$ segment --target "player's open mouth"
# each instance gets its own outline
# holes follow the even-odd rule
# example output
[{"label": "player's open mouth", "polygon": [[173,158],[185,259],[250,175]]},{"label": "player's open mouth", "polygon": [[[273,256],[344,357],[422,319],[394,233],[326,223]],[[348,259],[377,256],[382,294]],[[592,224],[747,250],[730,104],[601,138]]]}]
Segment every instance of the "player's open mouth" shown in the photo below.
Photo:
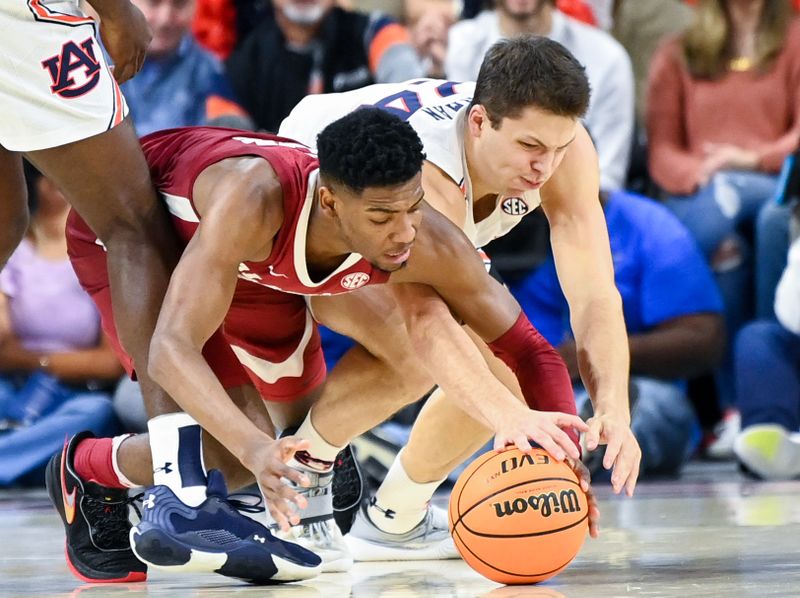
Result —
[{"label": "player's open mouth", "polygon": [[410,256],[411,251],[411,247],[409,246],[403,250],[396,252],[388,252],[385,254],[391,262],[396,263],[402,263],[408,260]]}]

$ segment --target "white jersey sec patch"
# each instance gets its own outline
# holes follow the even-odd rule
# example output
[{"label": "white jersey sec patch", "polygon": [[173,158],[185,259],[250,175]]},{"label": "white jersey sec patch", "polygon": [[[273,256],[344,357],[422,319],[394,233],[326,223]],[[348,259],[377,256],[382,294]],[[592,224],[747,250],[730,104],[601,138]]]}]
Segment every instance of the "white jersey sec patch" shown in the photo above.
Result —
[{"label": "white jersey sec patch", "polygon": [[538,189],[516,197],[500,196],[493,212],[478,223],[474,222],[472,190],[465,159],[463,138],[467,108],[472,100],[475,84],[471,82],[458,82],[430,79],[418,79],[401,83],[373,85],[349,92],[306,96],[293,110],[280,126],[279,134],[316,148],[316,136],[329,124],[362,106],[377,106],[407,121],[415,130],[422,141],[427,160],[442,170],[461,188],[467,203],[467,216],[462,228],[475,247],[482,247],[494,239],[503,236],[527,214],[540,205]]},{"label": "white jersey sec patch", "polygon": [[127,113],[127,105],[108,67],[96,33],[96,23],[80,11],[75,0],[0,0],[0,29],[3,33],[3,42],[0,46],[0,145],[11,151],[31,151],[58,146],[102,133],[120,123]]}]

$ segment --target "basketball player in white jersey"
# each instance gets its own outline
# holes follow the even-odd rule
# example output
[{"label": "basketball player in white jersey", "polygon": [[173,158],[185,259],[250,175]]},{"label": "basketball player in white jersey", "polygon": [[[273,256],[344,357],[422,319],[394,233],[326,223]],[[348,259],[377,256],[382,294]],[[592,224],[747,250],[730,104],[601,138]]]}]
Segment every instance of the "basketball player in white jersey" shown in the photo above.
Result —
[{"label": "basketball player in white jersey", "polygon": [[[590,451],[606,443],[605,468],[613,468],[613,491],[633,493],[638,474],[641,452],[631,430],[628,397],[629,357],[619,294],[614,285],[609,243],[599,199],[597,157],[588,134],[578,121],[588,105],[589,91],[583,69],[561,45],[545,38],[529,36],[499,42],[487,53],[476,84],[423,80],[394,85],[376,85],[348,93],[306,97],[283,123],[279,132],[313,146],[316,134],[331,120],[364,105],[377,105],[409,121],[422,139],[426,155],[422,176],[426,201],[461,227],[477,248],[505,233],[541,203],[550,224],[552,245],[562,286],[570,305],[582,375],[596,410],[584,443]],[[446,369],[416,361],[412,350],[416,343],[435,342],[436,330],[429,320],[424,330],[404,329],[387,320],[383,329],[367,326],[358,315],[367,312],[390,313],[391,299],[380,289],[370,289],[342,297],[310,300],[317,320],[361,343],[344,358],[351,366],[357,359],[364,364],[361,377],[338,377],[334,368],[324,393],[303,425],[324,440],[308,452],[325,460],[335,450],[435,384],[450,394],[464,391]],[[347,540],[356,560],[398,560],[453,556],[441,517],[431,517],[430,497],[450,470],[486,442],[489,432],[437,391],[415,423],[408,446],[400,453],[368,508],[360,510]],[[508,370],[494,358],[487,356],[493,371],[507,386],[520,392]],[[596,506],[590,527],[593,537],[598,534]]]}]

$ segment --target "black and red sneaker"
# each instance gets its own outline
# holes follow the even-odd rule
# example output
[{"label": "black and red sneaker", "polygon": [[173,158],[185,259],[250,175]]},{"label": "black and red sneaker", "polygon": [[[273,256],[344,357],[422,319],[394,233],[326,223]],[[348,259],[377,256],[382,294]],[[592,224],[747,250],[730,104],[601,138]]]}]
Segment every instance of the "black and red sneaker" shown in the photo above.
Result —
[{"label": "black and red sneaker", "polygon": [[65,526],[66,536],[65,554],[69,568],[76,577],[89,583],[115,583],[145,581],[148,567],[137,559],[130,547],[129,534],[131,526],[128,516],[132,500],[125,489],[108,488],[81,479],[74,470],[73,463],[75,449],[80,441],[94,436],[89,432],[81,432],[65,443],[63,450],[52,457],[47,466],[46,483],[49,495]]}]

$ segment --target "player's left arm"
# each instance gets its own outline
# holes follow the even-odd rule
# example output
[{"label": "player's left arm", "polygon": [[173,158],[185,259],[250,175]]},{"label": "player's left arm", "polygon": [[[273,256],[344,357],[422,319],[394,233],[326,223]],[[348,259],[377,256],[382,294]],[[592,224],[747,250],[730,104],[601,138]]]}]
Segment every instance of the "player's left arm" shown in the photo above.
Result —
[{"label": "player's left arm", "polygon": [[641,451],[631,429],[628,391],[629,373],[629,349],[620,296],[615,286],[608,234],[599,197],[597,155],[587,132],[581,125],[575,140],[566,152],[562,162],[541,191],[542,205],[550,225],[551,242],[559,281],[570,308],[571,325],[576,339],[579,369],[594,406],[594,417],[589,421],[590,429],[586,439],[587,447],[592,451],[601,443],[608,444],[603,463],[608,470],[613,466],[612,485],[616,493],[625,488],[628,495],[632,495],[638,477]]},{"label": "player's left arm", "polygon": [[[534,330],[509,292],[486,272],[483,262],[463,232],[436,210],[426,207],[408,267],[392,275],[392,282],[416,283],[393,285],[411,338],[423,362],[431,368],[431,373],[442,389],[472,415],[495,433],[498,448],[509,442],[523,448],[530,437],[560,460],[566,454],[578,459],[575,435],[568,437],[572,427],[583,432],[587,426],[576,416],[570,381],[563,362],[550,344]],[[473,329],[517,375],[528,405],[538,410],[546,407],[548,412],[532,411],[522,406],[508,389],[492,376],[478,350],[465,332],[452,317],[450,310]]]}]

